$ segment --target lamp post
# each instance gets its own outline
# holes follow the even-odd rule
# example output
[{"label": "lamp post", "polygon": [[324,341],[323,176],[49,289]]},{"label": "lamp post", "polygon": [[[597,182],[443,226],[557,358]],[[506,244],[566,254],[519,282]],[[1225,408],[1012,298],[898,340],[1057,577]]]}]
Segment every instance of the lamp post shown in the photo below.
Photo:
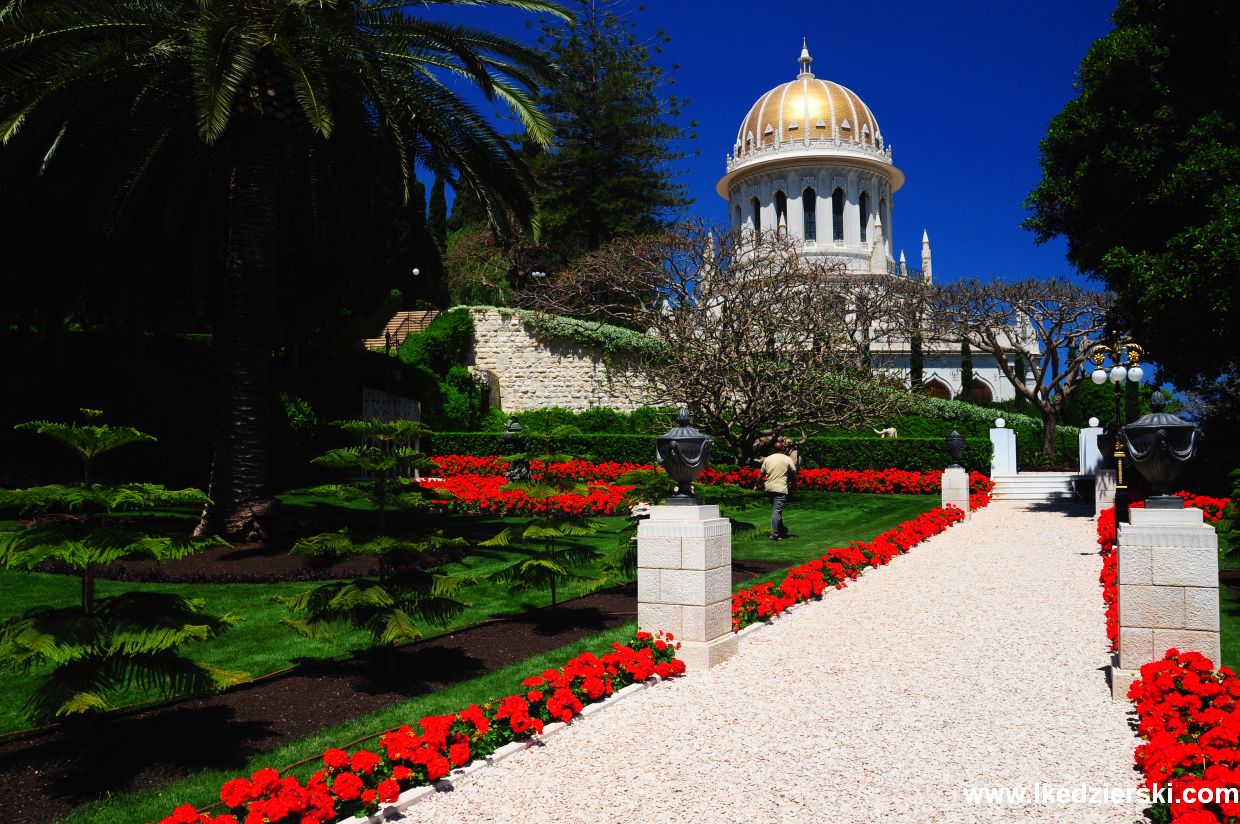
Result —
[{"label": "lamp post", "polygon": [[[1122,403],[1123,385],[1128,381],[1138,384],[1142,381],[1145,372],[1139,364],[1146,351],[1140,345],[1132,342],[1126,342],[1114,345],[1097,344],[1088,352],[1088,358],[1093,361],[1095,367],[1090,377],[1095,384],[1102,385],[1109,381],[1113,384],[1115,401],[1115,423],[1113,453],[1116,463],[1115,512],[1117,523],[1127,521],[1128,505],[1124,467],[1125,450],[1121,432],[1124,422],[1122,418]],[[1103,368],[1108,359],[1113,363],[1110,370]]]}]

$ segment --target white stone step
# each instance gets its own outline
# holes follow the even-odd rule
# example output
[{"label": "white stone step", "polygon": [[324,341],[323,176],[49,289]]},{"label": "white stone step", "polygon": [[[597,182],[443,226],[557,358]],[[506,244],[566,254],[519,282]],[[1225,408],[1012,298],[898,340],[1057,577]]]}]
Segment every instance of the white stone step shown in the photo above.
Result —
[{"label": "white stone step", "polygon": [[1060,500],[1074,498],[1072,482],[1089,477],[1073,473],[1055,472],[1032,472],[1015,475],[1005,475],[992,477],[995,487],[991,497],[996,500]]}]

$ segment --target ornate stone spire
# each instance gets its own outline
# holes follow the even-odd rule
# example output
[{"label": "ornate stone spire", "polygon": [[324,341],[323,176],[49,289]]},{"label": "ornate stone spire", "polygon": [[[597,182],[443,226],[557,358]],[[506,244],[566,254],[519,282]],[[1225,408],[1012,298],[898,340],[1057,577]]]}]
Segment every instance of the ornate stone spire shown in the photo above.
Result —
[{"label": "ornate stone spire", "polygon": [[812,58],[808,50],[806,38],[803,38],[803,48],[798,61],[801,67],[801,71],[798,78],[813,78],[813,74],[811,70]]},{"label": "ornate stone spire", "polygon": [[932,283],[932,259],[929,239],[927,230],[923,229],[922,250],[922,262],[923,278],[926,283]]}]

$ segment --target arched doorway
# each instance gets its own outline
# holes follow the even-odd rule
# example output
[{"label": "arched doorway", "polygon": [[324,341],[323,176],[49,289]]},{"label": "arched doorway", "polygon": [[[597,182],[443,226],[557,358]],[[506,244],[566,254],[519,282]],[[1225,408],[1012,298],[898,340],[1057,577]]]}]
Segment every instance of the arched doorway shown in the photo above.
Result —
[{"label": "arched doorway", "polygon": [[923,383],[922,394],[931,397],[947,400],[951,400],[952,394],[949,386],[938,378],[930,378]]},{"label": "arched doorway", "polygon": [[971,386],[972,403],[980,405],[989,405],[993,404],[994,400],[993,392],[988,384],[980,379],[975,377],[972,381]]}]

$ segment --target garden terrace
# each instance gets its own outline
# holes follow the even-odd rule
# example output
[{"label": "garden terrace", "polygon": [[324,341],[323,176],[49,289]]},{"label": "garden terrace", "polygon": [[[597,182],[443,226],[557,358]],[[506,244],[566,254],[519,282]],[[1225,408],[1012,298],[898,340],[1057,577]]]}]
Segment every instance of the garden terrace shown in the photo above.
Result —
[{"label": "garden terrace", "polygon": [[[285,765],[329,741],[352,740],[318,733],[333,726],[360,729],[355,719],[397,703],[428,700],[442,690],[454,690],[490,673],[567,644],[624,628],[634,618],[635,596],[631,585],[576,598],[584,589],[570,585],[562,607],[547,610],[545,596],[513,594],[503,587],[474,585],[461,596],[471,605],[447,627],[426,626],[427,639],[399,650],[390,681],[364,653],[365,639],[358,631],[342,630],[329,640],[301,638],[278,623],[287,613],[270,599],[306,588],[306,580],[341,574],[342,566],[320,568],[272,549],[223,549],[155,568],[138,561],[103,571],[120,578],[159,577],[160,584],[101,579],[100,592],[155,588],[204,599],[212,609],[241,615],[243,621],[226,636],[192,648],[192,654],[217,665],[247,671],[260,682],[219,696],[198,698],[163,708],[137,709],[107,722],[98,767],[88,782],[75,772],[73,739],[55,732],[14,739],[0,747],[0,774],[28,789],[8,794],[5,813],[19,818],[35,808],[59,815],[103,792],[144,791],[193,775],[202,767],[235,774],[251,764]],[[810,492],[799,502],[791,539],[778,544],[737,540],[734,577],[738,586],[756,576],[779,577],[781,568],[816,557],[824,547],[865,539],[937,505],[937,495]],[[462,535],[476,543],[521,518],[456,511],[394,513],[395,524]],[[368,516],[368,505],[345,505],[303,493],[282,496],[290,522],[306,533],[350,525]],[[2,607],[11,614],[31,603],[57,603],[73,597],[73,581],[60,575],[0,573],[0,586],[14,594]],[[476,547],[450,561],[448,568],[480,578],[507,562],[501,549]],[[15,679],[5,694],[0,723],[13,732],[24,726],[19,707],[33,685]],[[627,518],[602,515],[603,531],[579,539],[605,552],[615,547]],[[734,512],[740,522],[762,527],[768,515],[762,495],[748,492],[755,506]],[[84,808],[78,820],[108,820],[107,805]],[[172,511],[161,516],[189,528],[193,513]],[[157,801],[137,801],[150,817],[168,813]],[[184,761],[184,740],[195,740],[195,763]],[[349,560],[349,574],[369,572],[365,561]],[[136,704],[152,698],[135,691],[123,700]],[[139,740],[141,757],[132,757]]]}]

